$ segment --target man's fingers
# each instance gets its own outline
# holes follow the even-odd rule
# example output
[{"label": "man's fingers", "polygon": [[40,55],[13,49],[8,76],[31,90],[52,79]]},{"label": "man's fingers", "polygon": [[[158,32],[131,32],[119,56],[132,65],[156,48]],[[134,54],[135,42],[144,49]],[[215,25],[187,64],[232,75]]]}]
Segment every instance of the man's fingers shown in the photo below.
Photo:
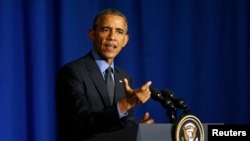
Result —
[{"label": "man's fingers", "polygon": [[140,123],[142,123],[146,122],[149,117],[149,113],[147,112],[146,112],[140,121],[142,122]]},{"label": "man's fingers", "polygon": [[154,123],[154,120],[149,118],[149,116],[150,116],[148,112],[146,112],[143,117],[140,121],[140,123],[146,124],[150,124]]},{"label": "man's fingers", "polygon": [[146,82],[141,88],[142,90],[146,90],[147,89],[151,86],[152,82],[150,81]]},{"label": "man's fingers", "polygon": [[129,92],[133,91],[131,87],[129,86],[127,78],[124,78],[124,86],[126,90],[127,91],[131,91]]},{"label": "man's fingers", "polygon": [[149,117],[149,113],[147,111],[144,115],[143,119],[148,119]]}]

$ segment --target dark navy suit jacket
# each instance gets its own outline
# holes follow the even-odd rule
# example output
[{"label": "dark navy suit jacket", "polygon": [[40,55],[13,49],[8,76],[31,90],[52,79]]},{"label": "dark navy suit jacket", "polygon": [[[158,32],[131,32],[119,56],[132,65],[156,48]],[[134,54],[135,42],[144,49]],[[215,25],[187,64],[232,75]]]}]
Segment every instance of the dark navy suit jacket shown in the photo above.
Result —
[{"label": "dark navy suit jacket", "polygon": [[114,68],[115,92],[114,104],[112,106],[109,99],[108,92],[103,78],[102,73],[98,67],[91,52],[90,52],[84,56],[66,64],[60,69],[57,76],[56,89],[57,110],[58,136],[58,141],[81,141],[91,137],[95,136],[116,130],[124,127],[133,125],[137,124],[135,121],[134,109],[129,110],[127,116],[120,118],[118,113],[117,106],[117,101],[125,95],[124,84],[123,79],[128,78],[131,87],[131,79],[130,75],[120,68],[116,66]]}]

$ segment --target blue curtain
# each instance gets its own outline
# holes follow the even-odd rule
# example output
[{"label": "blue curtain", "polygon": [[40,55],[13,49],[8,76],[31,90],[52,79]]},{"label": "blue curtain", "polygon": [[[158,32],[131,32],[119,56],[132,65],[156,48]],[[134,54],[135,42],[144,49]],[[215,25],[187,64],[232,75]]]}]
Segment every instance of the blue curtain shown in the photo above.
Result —
[{"label": "blue curtain", "polygon": [[[184,99],[191,109],[190,114],[196,115],[203,123],[222,123],[245,124],[250,123],[250,8],[250,0],[157,0],[151,1],[114,0],[0,0],[0,141],[55,141],[56,135],[55,102],[54,93],[56,72],[63,64],[81,56],[91,49],[91,44],[86,33],[91,26],[93,18],[98,11],[106,7],[117,8],[124,12],[128,16],[130,41],[115,61],[115,63],[131,73],[134,79],[134,87],[138,87],[149,79],[153,81],[152,87],[162,90],[164,88],[168,88],[174,92],[176,96]],[[166,114],[166,109],[158,102],[151,100],[136,109],[137,118],[141,117],[144,112],[149,111],[157,123],[169,123],[169,118]]]}]

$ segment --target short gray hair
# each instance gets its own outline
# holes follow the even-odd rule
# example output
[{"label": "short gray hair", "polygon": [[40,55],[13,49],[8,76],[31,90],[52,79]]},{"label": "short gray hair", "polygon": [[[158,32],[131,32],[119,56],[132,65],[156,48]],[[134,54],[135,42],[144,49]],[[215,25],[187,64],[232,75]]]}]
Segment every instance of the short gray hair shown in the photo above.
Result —
[{"label": "short gray hair", "polygon": [[115,15],[123,17],[125,22],[126,22],[127,29],[128,31],[128,24],[127,17],[120,11],[116,9],[115,9],[107,8],[109,9],[105,9],[99,12],[95,17],[92,25],[92,29],[93,29],[95,30],[97,26],[97,24],[98,24],[101,17],[105,15]]}]

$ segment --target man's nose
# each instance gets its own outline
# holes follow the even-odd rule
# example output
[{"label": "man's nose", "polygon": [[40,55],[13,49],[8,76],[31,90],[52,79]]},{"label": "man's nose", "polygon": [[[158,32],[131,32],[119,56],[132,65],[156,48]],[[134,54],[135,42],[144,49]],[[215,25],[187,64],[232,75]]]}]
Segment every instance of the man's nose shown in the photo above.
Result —
[{"label": "man's nose", "polygon": [[112,30],[109,34],[108,39],[111,40],[115,40],[116,38],[116,33],[113,31]]}]

